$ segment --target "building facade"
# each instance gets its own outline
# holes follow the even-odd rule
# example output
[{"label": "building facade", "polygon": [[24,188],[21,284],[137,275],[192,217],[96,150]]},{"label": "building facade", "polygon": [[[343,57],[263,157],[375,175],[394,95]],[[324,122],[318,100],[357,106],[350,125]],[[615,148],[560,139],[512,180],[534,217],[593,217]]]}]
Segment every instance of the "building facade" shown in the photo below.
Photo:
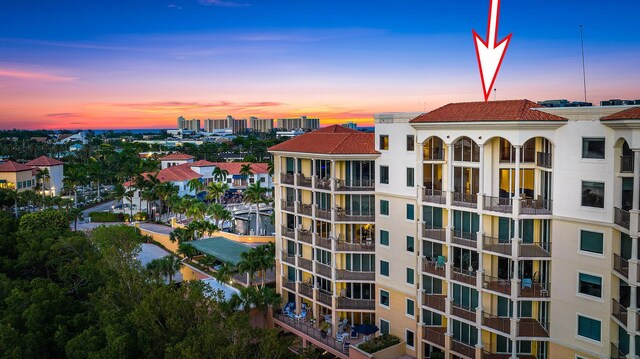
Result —
[{"label": "building facade", "polygon": [[0,188],[13,189],[17,190],[19,192],[31,190],[36,186],[36,181],[33,168],[13,161],[7,161],[0,164]]},{"label": "building facade", "polygon": [[48,171],[48,178],[45,179],[44,188],[45,193],[54,196],[60,194],[63,187],[64,171],[64,162],[45,156],[40,157],[28,162],[25,165],[33,168]]},{"label": "building facade", "polygon": [[252,131],[267,133],[265,132],[271,132],[274,128],[274,120],[272,119],[263,119],[255,117],[251,116],[253,117],[250,117],[250,127]]},{"label": "building facade", "polygon": [[277,127],[282,130],[286,131],[297,130],[314,130],[320,128],[320,120],[317,118],[307,118],[307,116],[301,116],[296,118],[283,118],[277,119]]}]

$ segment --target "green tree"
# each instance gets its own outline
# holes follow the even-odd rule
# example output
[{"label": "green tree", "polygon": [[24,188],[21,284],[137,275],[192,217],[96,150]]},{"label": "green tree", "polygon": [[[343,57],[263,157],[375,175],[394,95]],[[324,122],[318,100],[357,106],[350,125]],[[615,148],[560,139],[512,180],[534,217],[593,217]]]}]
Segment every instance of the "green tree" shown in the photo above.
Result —
[{"label": "green tree", "polygon": [[229,175],[228,171],[224,169],[217,166],[216,166],[213,171],[213,179],[217,182],[226,182],[227,178],[228,174]]},{"label": "green tree", "polygon": [[196,256],[199,254],[199,251],[194,247],[190,244],[186,242],[182,242],[184,243],[180,243],[178,248],[177,253],[182,256],[189,261],[190,261]]},{"label": "green tree", "polygon": [[220,198],[224,195],[229,188],[229,185],[225,182],[210,182],[206,188],[206,193],[207,193],[205,198],[210,201],[213,200],[220,203]]},{"label": "green tree", "polygon": [[204,188],[204,183],[198,178],[193,178],[187,182],[187,186],[192,193],[193,191],[196,195],[201,192]]},{"label": "green tree", "polygon": [[267,202],[266,193],[267,195],[268,189],[261,186],[260,182],[256,182],[256,183],[249,185],[243,194],[243,201],[251,205],[255,205],[256,211],[256,234],[258,234],[260,226],[260,216],[259,205],[263,203]]}]

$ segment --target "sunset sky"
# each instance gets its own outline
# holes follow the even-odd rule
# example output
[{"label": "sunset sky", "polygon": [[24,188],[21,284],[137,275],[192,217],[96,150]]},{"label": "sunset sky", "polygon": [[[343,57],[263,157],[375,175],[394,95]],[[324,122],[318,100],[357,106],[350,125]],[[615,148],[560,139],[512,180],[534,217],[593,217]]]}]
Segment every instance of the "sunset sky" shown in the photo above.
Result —
[{"label": "sunset sky", "polygon": [[[323,125],[353,120],[365,126],[371,123],[373,113],[391,111],[427,111],[450,102],[483,100],[471,30],[486,36],[489,0],[460,1],[424,0],[340,0],[58,0],[20,0],[3,2],[0,14],[0,128],[52,129],[173,128],[178,116],[207,118],[260,116],[273,118],[298,115],[320,117]],[[498,99],[527,98],[536,101],[548,99],[583,100],[579,25],[584,25],[588,100],[595,103],[610,98],[640,99],[640,1],[557,1],[503,0],[501,4],[499,40],[513,32],[513,37],[495,85]]]}]

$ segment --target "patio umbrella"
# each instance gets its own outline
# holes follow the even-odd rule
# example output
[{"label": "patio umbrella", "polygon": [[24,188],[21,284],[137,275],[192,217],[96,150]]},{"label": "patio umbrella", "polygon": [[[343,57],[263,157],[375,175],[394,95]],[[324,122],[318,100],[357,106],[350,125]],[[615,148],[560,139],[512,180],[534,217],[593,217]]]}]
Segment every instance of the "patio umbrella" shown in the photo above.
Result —
[{"label": "patio umbrella", "polygon": [[376,333],[379,329],[377,326],[368,324],[361,324],[363,325],[358,325],[354,326],[353,330],[358,333],[360,333],[364,335],[370,335]]}]

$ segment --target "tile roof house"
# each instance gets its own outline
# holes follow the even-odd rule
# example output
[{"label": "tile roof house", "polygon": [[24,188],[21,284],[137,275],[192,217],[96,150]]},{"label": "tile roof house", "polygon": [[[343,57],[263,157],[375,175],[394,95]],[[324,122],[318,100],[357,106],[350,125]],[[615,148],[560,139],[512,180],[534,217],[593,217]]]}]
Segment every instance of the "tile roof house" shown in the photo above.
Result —
[{"label": "tile roof house", "polygon": [[59,194],[61,189],[63,188],[64,170],[64,162],[46,156],[42,156],[24,164],[34,169],[46,169],[49,173],[49,178],[45,182],[45,190],[50,190],[53,195],[57,193]]},{"label": "tile roof house", "polygon": [[372,133],[366,133],[354,130],[337,125],[332,125],[304,134],[295,137],[287,141],[271,147],[267,150],[271,152],[291,152],[342,155],[361,154],[379,154],[375,149],[375,135]]},{"label": "tile roof house", "polygon": [[34,176],[34,171],[31,167],[12,161],[7,161],[0,164],[0,188],[18,189],[16,190],[21,191],[32,189],[36,184]]},{"label": "tile roof house", "polygon": [[606,116],[601,118],[602,121],[627,120],[640,120],[640,107],[632,107],[616,113]]}]

